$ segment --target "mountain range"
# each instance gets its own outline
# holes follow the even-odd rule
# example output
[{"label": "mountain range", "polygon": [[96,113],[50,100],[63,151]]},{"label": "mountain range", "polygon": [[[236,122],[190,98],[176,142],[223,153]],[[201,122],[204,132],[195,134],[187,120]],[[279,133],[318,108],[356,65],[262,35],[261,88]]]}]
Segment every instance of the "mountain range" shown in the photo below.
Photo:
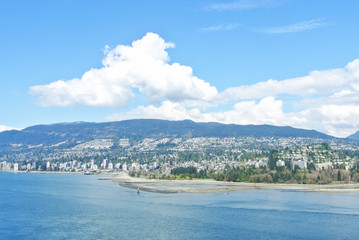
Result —
[{"label": "mountain range", "polygon": [[61,123],[49,125],[38,125],[29,127],[19,131],[15,130],[2,132],[0,134],[0,149],[10,148],[14,146],[27,145],[37,145],[48,146],[64,142],[73,143],[98,139],[111,139],[118,140],[124,138],[135,140],[139,140],[144,138],[175,137],[179,138],[198,137],[298,137],[309,138],[334,139],[334,137],[319,132],[314,130],[307,130],[284,126],[285,127],[266,125],[246,125],[224,124],[216,123],[212,122],[208,123],[198,123],[190,120],[178,121],[174,121],[150,119],[136,119],[114,122],[93,123],[89,122]]}]

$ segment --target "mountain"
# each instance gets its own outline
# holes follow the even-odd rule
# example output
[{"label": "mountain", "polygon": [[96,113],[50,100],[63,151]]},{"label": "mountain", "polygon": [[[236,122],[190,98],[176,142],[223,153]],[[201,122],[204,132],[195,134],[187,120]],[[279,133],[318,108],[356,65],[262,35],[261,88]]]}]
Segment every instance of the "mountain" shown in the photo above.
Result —
[{"label": "mountain", "polygon": [[243,125],[212,123],[199,123],[188,120],[180,121],[173,121],[149,119],[138,119],[134,120],[128,120],[116,122],[93,123],[87,122],[63,123],[48,125],[38,125],[27,128],[20,131],[13,130],[0,133],[0,150],[22,145],[31,146],[41,145],[42,146],[48,146],[65,142],[70,145],[85,141],[90,141],[96,139],[112,139],[117,140],[123,138],[128,138],[134,140],[139,140],[144,138],[175,137],[187,138],[190,137],[263,137],[297,137],[310,138],[333,139],[334,137],[312,130],[307,130],[290,127],[282,127],[267,125]]},{"label": "mountain", "polygon": [[357,140],[359,141],[359,131],[357,131],[357,132],[347,137],[346,139]]}]

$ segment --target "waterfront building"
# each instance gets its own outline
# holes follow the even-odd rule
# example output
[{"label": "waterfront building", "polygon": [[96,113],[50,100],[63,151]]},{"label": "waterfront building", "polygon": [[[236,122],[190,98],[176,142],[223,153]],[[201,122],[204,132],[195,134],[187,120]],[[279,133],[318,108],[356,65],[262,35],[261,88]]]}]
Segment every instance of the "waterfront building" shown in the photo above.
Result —
[{"label": "waterfront building", "polygon": [[14,171],[18,171],[19,170],[19,166],[18,163],[14,163],[13,166]]},{"label": "waterfront building", "polygon": [[111,170],[113,170],[113,163],[110,162],[108,165],[108,169]]},{"label": "waterfront building", "polygon": [[114,168],[115,166],[115,169],[120,169],[121,165],[121,163],[116,163],[118,164],[115,164]]},{"label": "waterfront building", "polygon": [[104,159],[102,165],[102,166],[104,169],[108,167],[108,163],[109,163],[108,159]]}]

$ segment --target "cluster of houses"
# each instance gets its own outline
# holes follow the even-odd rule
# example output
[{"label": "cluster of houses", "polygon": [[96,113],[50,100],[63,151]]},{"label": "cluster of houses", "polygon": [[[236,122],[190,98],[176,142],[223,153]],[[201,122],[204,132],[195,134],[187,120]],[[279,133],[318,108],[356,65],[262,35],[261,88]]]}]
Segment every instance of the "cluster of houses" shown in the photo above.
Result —
[{"label": "cluster of houses", "polygon": [[[126,156],[119,157],[114,161],[110,161],[104,156],[100,156],[97,161],[93,160],[81,161],[61,161],[57,158],[43,158],[42,162],[35,159],[26,160],[21,160],[17,162],[3,160],[0,164],[0,171],[64,171],[75,172],[124,171],[128,172],[133,171],[139,171],[146,172],[157,171],[165,174],[170,173],[172,168],[179,167],[186,167],[191,166],[196,167],[199,171],[204,170],[217,172],[222,170],[228,165],[232,167],[242,166],[247,167],[264,168],[268,168],[268,151],[250,148],[250,144],[275,144],[287,147],[281,148],[277,151],[278,155],[277,167],[282,167],[288,164],[292,169],[296,168],[303,169],[308,168],[308,164],[314,164],[316,170],[334,168],[340,166],[345,169],[349,169],[359,160],[357,156],[353,156],[343,155],[340,149],[344,147],[340,145],[335,145],[333,149],[323,149],[323,144],[313,144],[300,147],[290,148],[287,146],[306,140],[300,139],[285,138],[277,140],[268,138],[259,139],[245,138],[241,139],[233,138],[195,138],[183,139],[179,138],[171,139],[167,138],[155,139],[146,138],[135,144],[131,143],[129,139],[122,139],[118,142],[123,149],[121,154]],[[99,154],[99,149],[110,149],[113,145],[113,141],[106,139],[99,139],[80,144],[72,148],[72,150],[83,154],[91,152],[90,149]],[[190,151],[199,153],[200,157],[196,160],[180,159],[180,153],[185,151],[190,152]],[[166,146],[167,152],[159,154],[154,150],[160,146]],[[215,151],[219,149],[225,150],[218,153]],[[151,155],[145,155],[148,150]],[[140,159],[137,154],[143,155]],[[163,145],[170,143],[170,145]]]}]

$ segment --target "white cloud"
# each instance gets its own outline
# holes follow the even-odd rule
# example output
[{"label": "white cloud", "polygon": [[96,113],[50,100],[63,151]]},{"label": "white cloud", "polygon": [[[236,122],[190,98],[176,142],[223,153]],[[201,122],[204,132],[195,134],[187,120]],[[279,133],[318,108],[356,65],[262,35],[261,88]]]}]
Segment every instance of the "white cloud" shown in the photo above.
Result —
[{"label": "white cloud", "polygon": [[283,110],[283,102],[272,97],[267,97],[262,99],[257,103],[254,101],[244,101],[234,104],[232,109],[228,111],[222,111],[204,112],[197,108],[188,108],[181,104],[168,101],[163,102],[161,106],[157,107],[152,105],[148,106],[141,106],[128,112],[109,115],[107,119],[112,121],[119,120],[146,118],[151,118],[173,120],[182,120],[189,119],[199,122],[216,122],[228,124],[267,124],[279,126],[290,126],[307,129],[314,129],[338,137],[345,137],[355,132],[359,126],[359,105],[348,105],[344,106],[338,105],[325,105],[296,112],[285,113]]},{"label": "white cloud", "polygon": [[[345,67],[311,72],[305,76],[281,80],[269,80],[250,85],[240,85],[229,88],[219,94],[215,87],[193,75],[192,67],[170,62],[167,49],[175,46],[173,43],[166,42],[156,34],[149,33],[141,39],[133,42],[130,46],[120,45],[112,49],[105,47],[105,56],[102,62],[104,66],[99,69],[91,69],[80,78],[65,81],[61,80],[44,85],[30,87],[30,92],[38,97],[39,103],[44,106],[62,106],[79,105],[117,107],[121,108],[125,107],[139,95],[144,95],[151,105],[144,105],[128,111],[108,116],[108,120],[117,120],[137,118],[157,118],[174,120],[191,119],[195,121],[243,124],[259,124],[286,125],[308,129],[314,129],[340,137],[344,137],[357,131],[359,126],[359,59],[349,62]],[[296,99],[294,105],[281,98],[284,94]],[[224,104],[233,108],[227,111],[222,111]],[[139,93],[134,94],[136,88]]]},{"label": "white cloud", "polygon": [[230,23],[226,24],[221,24],[217,25],[204,28],[201,30],[208,31],[229,31],[237,28],[242,24],[236,23]]},{"label": "white cloud", "polygon": [[271,79],[267,81],[258,83],[251,85],[244,85],[237,87],[228,88],[217,96],[217,101],[231,101],[245,99],[259,99],[268,96],[272,96],[280,94],[286,94],[303,96],[307,96],[322,94],[333,94],[337,91],[342,90],[359,92],[359,58],[347,64],[344,68],[342,68],[320,71],[312,71],[306,76],[283,80],[281,81]]},{"label": "white cloud", "polygon": [[169,101],[164,101],[159,108],[150,104],[148,107],[140,106],[128,112],[115,114],[108,116],[107,119],[112,121],[115,120],[119,120],[134,119],[143,118],[147,119],[154,118],[158,119],[177,120],[190,119],[191,117],[186,107],[180,104]]},{"label": "white cloud", "polygon": [[156,118],[172,120],[180,120],[189,119],[200,122],[215,122],[241,124],[261,124],[284,125],[302,124],[306,122],[304,118],[296,116],[292,114],[287,114],[283,112],[282,107],[283,104],[281,100],[277,100],[273,97],[266,97],[257,103],[254,101],[245,101],[237,103],[234,105],[232,110],[215,112],[203,112],[197,108],[187,108],[183,105],[179,103],[175,103],[168,101],[163,102],[161,106],[157,107],[152,105],[146,107],[142,106],[125,113],[109,115],[107,120],[121,120],[137,118]]},{"label": "white cloud", "polygon": [[46,85],[32,86],[29,92],[34,95],[38,95],[39,104],[43,106],[59,106],[82,105],[94,106],[125,107],[136,97],[132,89],[136,88],[142,93],[150,98],[161,99],[161,98],[173,101],[196,100],[208,100],[217,95],[217,91],[215,87],[193,75],[192,68],[178,63],[170,64],[168,54],[166,49],[174,47],[174,44],[166,42],[156,34],[152,33],[148,33],[141,39],[133,42],[131,46],[120,45],[111,50],[106,47],[105,51],[106,55],[102,62],[105,67],[98,69],[92,69],[85,73],[81,78],[66,81],[60,80]]},{"label": "white cloud", "polygon": [[307,98],[302,100],[298,103],[296,105],[301,108],[315,107],[319,107],[325,105],[336,105],[351,106],[355,105],[359,103],[359,92],[354,92],[350,90],[341,90],[341,91],[329,96],[314,98]]},{"label": "white cloud", "polygon": [[19,129],[7,126],[1,125],[0,126],[0,132],[12,130],[19,130]]},{"label": "white cloud", "polygon": [[321,117],[322,121],[321,122],[324,126],[326,131],[334,135],[339,136],[347,136],[353,133],[353,128],[359,128],[359,105],[357,104],[355,105],[323,105],[318,108],[318,113],[322,115]]},{"label": "white cloud", "polygon": [[262,32],[270,34],[276,34],[291,33],[300,32],[313,29],[319,28],[330,25],[334,25],[332,24],[324,21],[324,19],[311,19],[313,20],[304,21],[289,25],[277,27],[264,29]]}]

